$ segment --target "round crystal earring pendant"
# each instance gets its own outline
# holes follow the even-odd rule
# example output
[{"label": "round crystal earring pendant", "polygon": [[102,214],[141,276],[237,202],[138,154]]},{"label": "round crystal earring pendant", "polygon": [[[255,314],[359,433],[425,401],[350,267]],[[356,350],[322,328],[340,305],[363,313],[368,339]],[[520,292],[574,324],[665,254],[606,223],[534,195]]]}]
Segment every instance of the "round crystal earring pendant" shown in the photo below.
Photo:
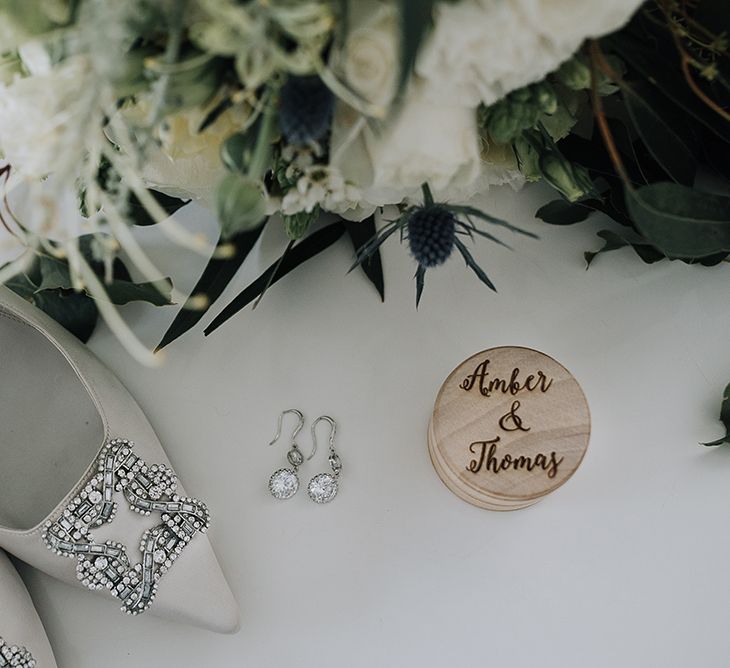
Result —
[{"label": "round crystal earring pendant", "polygon": [[314,476],[310,481],[308,487],[308,494],[311,500],[317,503],[327,503],[334,499],[338,490],[338,483],[335,477],[328,473],[321,473]]},{"label": "round crystal earring pendant", "polygon": [[269,482],[269,491],[276,499],[287,499],[293,496],[299,490],[299,482],[297,474],[294,470],[287,468],[280,468],[271,475]]},{"label": "round crystal earring pendant", "polygon": [[298,468],[303,463],[304,458],[297,445],[293,443],[291,448],[287,454],[287,459],[292,468],[281,468],[274,472],[270,478],[269,483],[269,491],[276,499],[287,499],[292,497],[299,489],[299,480],[297,474]]}]

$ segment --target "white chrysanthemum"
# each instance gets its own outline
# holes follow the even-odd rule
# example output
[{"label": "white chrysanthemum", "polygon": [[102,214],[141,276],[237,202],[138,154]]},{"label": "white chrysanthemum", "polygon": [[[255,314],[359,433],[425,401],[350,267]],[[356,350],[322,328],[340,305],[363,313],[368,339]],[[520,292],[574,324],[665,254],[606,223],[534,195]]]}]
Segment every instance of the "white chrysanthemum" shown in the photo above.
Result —
[{"label": "white chrysanthemum", "polygon": [[641,0],[467,0],[437,4],[435,27],[428,42],[417,60],[416,73],[427,82],[429,94],[434,100],[449,99],[455,104],[474,107],[480,103],[491,104],[515,89],[542,79],[572,55],[585,39],[612,32],[625,23],[640,4]]}]

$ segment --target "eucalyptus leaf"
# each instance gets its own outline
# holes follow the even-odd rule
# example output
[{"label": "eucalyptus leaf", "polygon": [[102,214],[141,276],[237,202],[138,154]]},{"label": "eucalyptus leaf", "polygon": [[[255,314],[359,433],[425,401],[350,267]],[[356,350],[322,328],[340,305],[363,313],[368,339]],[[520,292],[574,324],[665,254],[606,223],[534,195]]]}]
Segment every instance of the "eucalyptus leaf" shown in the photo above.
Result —
[{"label": "eucalyptus leaf", "polygon": [[730,443],[730,384],[728,384],[724,390],[719,419],[725,427],[726,433],[724,436],[714,441],[702,443],[702,445],[709,446],[716,446]]},{"label": "eucalyptus leaf", "polygon": [[730,197],[700,192],[680,184],[661,182],[634,189],[626,189],[626,202],[630,213],[637,227],[645,238],[669,257],[695,259],[730,250]]}]

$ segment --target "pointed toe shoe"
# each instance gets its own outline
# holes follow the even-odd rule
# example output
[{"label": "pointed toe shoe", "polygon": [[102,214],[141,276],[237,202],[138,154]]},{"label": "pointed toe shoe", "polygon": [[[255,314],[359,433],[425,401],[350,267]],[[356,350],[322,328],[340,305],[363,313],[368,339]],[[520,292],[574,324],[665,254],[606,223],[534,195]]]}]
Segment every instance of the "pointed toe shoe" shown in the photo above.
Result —
[{"label": "pointed toe shoe", "polygon": [[208,508],[200,498],[189,496],[177,478],[156,435],[139,406],[117,378],[83,344],[39,310],[5,288],[0,288],[0,425],[0,547],[52,576],[110,597],[128,614],[154,614],[223,633],[235,632],[239,626],[238,608],[206,534],[210,519]]}]

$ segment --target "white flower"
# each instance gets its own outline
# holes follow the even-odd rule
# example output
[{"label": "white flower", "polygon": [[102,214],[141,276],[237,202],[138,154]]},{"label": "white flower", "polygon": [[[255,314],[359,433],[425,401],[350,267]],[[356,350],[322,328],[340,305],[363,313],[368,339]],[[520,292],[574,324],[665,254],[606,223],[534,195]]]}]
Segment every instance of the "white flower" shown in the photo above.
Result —
[{"label": "white flower", "polygon": [[54,171],[68,169],[75,170],[82,162],[89,132],[101,125],[101,113],[95,101],[95,87],[92,73],[85,58],[73,56],[56,67],[24,78],[17,77],[8,85],[0,85],[0,152],[17,174],[34,179],[40,178]]},{"label": "white flower", "polygon": [[424,97],[422,88],[414,84],[398,114],[381,128],[364,122],[353,110],[341,104],[337,107],[332,135],[332,161],[342,172],[346,178],[359,186],[363,192],[360,210],[350,213],[351,217],[360,218],[369,215],[375,207],[399,202],[417,193],[424,182],[429,184],[437,197],[446,198],[475,182],[481,171],[480,147],[474,110],[446,102],[437,104]]},{"label": "white flower", "polygon": [[400,56],[398,45],[398,12],[393,4],[384,4],[378,3],[358,3],[359,13],[363,14],[363,9],[369,10],[359,22],[357,16],[353,16],[353,24],[357,25],[348,35],[342,52],[336,56],[333,66],[341,68],[349,86],[365,100],[380,107],[387,107],[394,96]]},{"label": "white flower", "polygon": [[284,196],[281,203],[281,211],[286,215],[292,215],[304,211],[310,214],[318,204],[323,210],[337,213],[352,208],[361,196],[359,190],[346,181],[338,169],[322,165],[313,165],[304,168],[302,176],[298,179],[295,188],[290,189]]},{"label": "white flower", "polygon": [[[214,200],[216,187],[226,172],[220,156],[221,143],[244,125],[248,114],[241,106],[232,107],[218,117],[213,124],[200,133],[199,128],[216,101],[206,107],[188,110],[169,116],[163,121],[158,130],[159,145],[151,145],[146,148],[140,175],[149,187],[174,197],[197,200],[210,207]],[[123,117],[133,126],[137,119],[142,126],[149,110],[147,104],[142,102],[124,110]],[[122,149],[131,149],[123,144]]]},{"label": "white flower", "polygon": [[457,104],[475,108],[480,102],[491,104],[515,89],[542,79],[572,55],[586,38],[598,36],[615,30],[625,23],[640,4],[640,0],[461,0],[457,3],[437,3],[435,29],[419,56],[415,72],[427,82],[429,94],[434,101],[446,98]]}]

